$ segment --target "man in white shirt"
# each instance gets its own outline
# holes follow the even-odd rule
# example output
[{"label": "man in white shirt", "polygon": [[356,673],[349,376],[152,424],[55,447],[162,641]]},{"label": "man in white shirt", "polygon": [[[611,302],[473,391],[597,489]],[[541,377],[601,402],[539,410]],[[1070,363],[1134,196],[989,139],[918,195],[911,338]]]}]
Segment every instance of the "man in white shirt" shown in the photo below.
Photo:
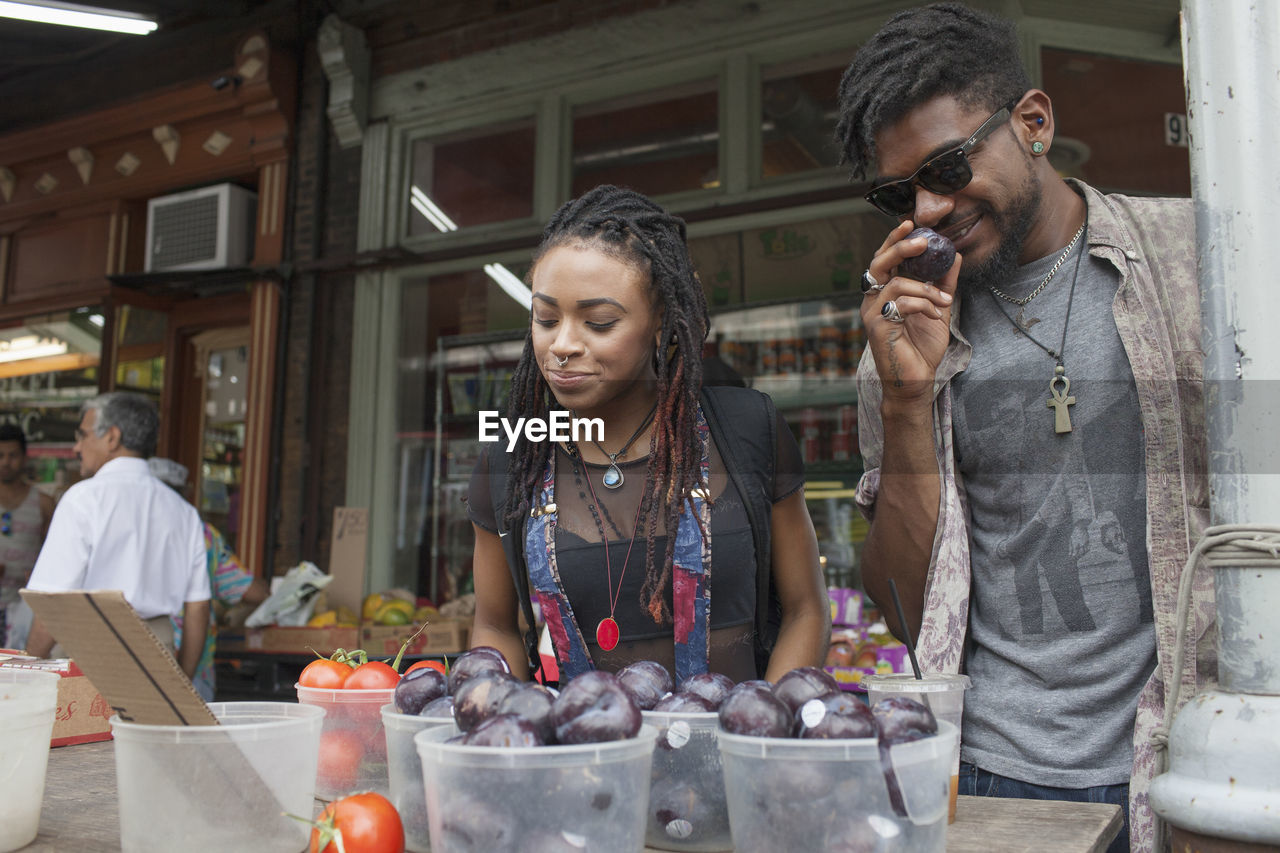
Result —
[{"label": "man in white shirt", "polygon": [[[141,395],[113,391],[85,402],[75,447],[85,479],[70,487],[56,507],[45,542],[31,574],[27,588],[38,591],[118,589],[165,646],[174,649],[169,617],[181,613],[186,627],[176,659],[190,678],[199,664],[210,613],[210,593],[202,524],[196,509],[151,474],[146,461],[154,452],[159,419],[152,403]],[[27,644],[27,653],[44,658],[52,652],[56,640],[37,619],[33,624]]]}]

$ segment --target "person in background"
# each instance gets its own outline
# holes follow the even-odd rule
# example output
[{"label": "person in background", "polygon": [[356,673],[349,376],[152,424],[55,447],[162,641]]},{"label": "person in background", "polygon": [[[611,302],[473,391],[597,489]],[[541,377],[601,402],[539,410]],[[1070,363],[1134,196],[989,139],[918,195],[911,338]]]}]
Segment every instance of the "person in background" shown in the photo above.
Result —
[{"label": "person in background", "polygon": [[[210,612],[210,592],[203,527],[196,509],[153,476],[145,460],[155,452],[159,418],[153,404],[143,395],[112,391],[85,402],[74,448],[86,478],[70,486],[55,510],[44,545],[32,571],[28,588],[36,591],[119,590],[164,646],[174,650],[171,616],[181,613],[188,632],[175,654],[186,676],[194,677],[202,653]],[[33,621],[26,652],[43,659],[54,651],[55,639],[37,618]]]},{"label": "person in background", "polygon": [[54,500],[36,488],[26,477],[27,443],[25,432],[15,424],[0,425],[0,647],[15,649],[24,648],[31,621],[31,611],[21,600],[17,592],[25,585],[45,537],[54,508]]},{"label": "person in background", "polygon": [[521,676],[537,654],[533,635],[522,638],[517,619],[533,591],[547,620],[562,681],[594,668],[612,672],[639,659],[666,665],[678,681],[710,670],[740,681],[764,676],[775,680],[794,667],[822,664],[831,623],[814,529],[803,497],[803,467],[795,439],[767,396],[748,388],[702,387],[702,352],[709,325],[705,299],[690,262],[684,222],[637,192],[603,185],[564,205],[549,221],[529,275],[532,303],[529,333],[512,381],[507,418],[548,419],[554,412],[601,420],[603,434],[552,442],[521,438],[510,453],[498,442],[483,453],[470,482],[468,505],[475,532],[474,566],[476,605],[472,644],[496,646]]},{"label": "person in background", "polygon": [[[860,441],[866,464],[856,499],[871,522],[863,553],[863,581],[899,638],[918,633],[917,656],[927,670],[968,673],[973,685],[965,696],[959,793],[1119,804],[1127,824],[1109,850],[1152,850],[1156,832],[1147,792],[1157,764],[1152,735],[1164,719],[1167,683],[1205,685],[1215,678],[1213,581],[1204,565],[1194,579],[1193,621],[1183,637],[1176,630],[1179,576],[1208,519],[1207,453],[1194,218],[1191,200],[1111,195],[1059,175],[1048,157],[1057,129],[1049,94],[1032,87],[1022,63],[1022,41],[1011,22],[955,2],[901,11],[859,49],[841,82],[837,135],[854,175],[872,177],[868,202],[897,220],[864,273],[861,315],[869,342],[858,371]],[[903,262],[922,253],[926,241],[907,235],[924,225],[954,242],[958,260],[931,283],[906,275]],[[888,580],[901,590],[907,625],[892,617]],[[1179,643],[1186,653],[1184,670],[1172,671]]]},{"label": "person in background", "polygon": [[[209,621],[205,643],[195,675],[192,680],[197,692],[207,701],[214,701],[216,684],[214,666],[217,615],[222,610],[240,603],[256,605],[265,600],[270,590],[265,579],[255,577],[245,569],[220,532],[205,520],[203,526],[207,569],[214,612]],[[188,468],[168,458],[152,457],[148,461],[148,468],[158,479],[171,487],[186,499],[190,499],[187,490]],[[183,618],[175,615],[172,619],[175,644],[180,644],[183,630]]]}]

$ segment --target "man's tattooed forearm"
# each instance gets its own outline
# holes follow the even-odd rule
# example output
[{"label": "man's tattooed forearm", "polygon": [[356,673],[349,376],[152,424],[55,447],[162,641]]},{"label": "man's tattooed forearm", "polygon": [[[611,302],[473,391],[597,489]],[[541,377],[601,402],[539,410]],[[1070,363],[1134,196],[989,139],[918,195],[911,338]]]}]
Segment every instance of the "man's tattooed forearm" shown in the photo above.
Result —
[{"label": "man's tattooed forearm", "polygon": [[893,383],[894,387],[902,387],[904,383],[901,378],[901,368],[895,350],[896,341],[888,341],[889,366],[890,372],[893,378]]}]

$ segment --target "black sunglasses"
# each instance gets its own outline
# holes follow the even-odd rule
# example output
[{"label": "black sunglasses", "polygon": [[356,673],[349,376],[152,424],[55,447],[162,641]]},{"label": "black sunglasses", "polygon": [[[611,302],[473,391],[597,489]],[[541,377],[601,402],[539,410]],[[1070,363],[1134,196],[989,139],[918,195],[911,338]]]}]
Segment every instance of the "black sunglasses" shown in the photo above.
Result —
[{"label": "black sunglasses", "polygon": [[1008,120],[1021,97],[1011,101],[993,114],[960,146],[935,156],[924,163],[908,178],[884,183],[874,187],[864,197],[879,210],[893,217],[905,216],[913,211],[915,204],[914,184],[918,183],[931,192],[938,194],[950,194],[959,191],[971,182],[973,171],[966,154]]}]

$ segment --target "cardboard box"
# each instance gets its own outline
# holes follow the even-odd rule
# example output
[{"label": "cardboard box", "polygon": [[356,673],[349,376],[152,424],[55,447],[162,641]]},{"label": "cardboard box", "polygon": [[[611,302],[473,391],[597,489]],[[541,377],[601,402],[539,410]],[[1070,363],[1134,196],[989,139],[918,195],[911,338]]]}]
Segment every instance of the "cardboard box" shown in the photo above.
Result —
[{"label": "cardboard box", "polygon": [[414,636],[405,652],[409,655],[420,655],[451,654],[464,651],[468,648],[470,622],[458,620],[439,620],[425,625],[384,626],[365,624],[360,630],[361,646],[371,657],[396,655],[406,640]]},{"label": "cardboard box", "polygon": [[318,654],[328,658],[338,647],[349,650],[359,648],[360,634],[358,627],[327,627],[323,628],[271,626],[265,628],[245,629],[242,634],[218,634],[216,651],[251,651],[277,653]]},{"label": "cardboard box", "polygon": [[19,593],[84,673],[91,673],[94,682],[112,712],[125,721],[161,725],[217,725],[216,719],[167,648],[155,637],[118,590],[43,592],[24,589]]},{"label": "cardboard box", "polygon": [[67,659],[43,660],[16,655],[13,659],[0,660],[0,667],[56,672],[61,678],[58,688],[56,717],[50,746],[56,747],[111,739],[111,730],[108,721],[113,712],[107,702],[74,662]]}]

